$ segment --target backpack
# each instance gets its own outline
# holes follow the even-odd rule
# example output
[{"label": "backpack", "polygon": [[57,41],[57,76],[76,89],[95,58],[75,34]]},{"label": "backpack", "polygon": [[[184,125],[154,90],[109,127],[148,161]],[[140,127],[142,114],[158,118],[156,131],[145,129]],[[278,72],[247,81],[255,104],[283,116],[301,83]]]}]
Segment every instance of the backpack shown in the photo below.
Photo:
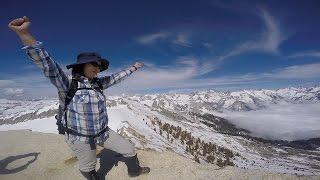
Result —
[{"label": "backpack", "polygon": [[[97,90],[101,93],[103,94],[103,87],[101,83],[98,78],[94,79],[97,83],[99,87],[97,88],[78,88],[78,85],[79,79],[73,77],[72,80],[69,90],[68,89],[67,94],[65,100],[65,105],[63,110],[59,104],[59,113],[57,116],[56,114],[55,119],[56,117],[57,121],[56,125],[58,126],[58,130],[59,134],[63,134],[67,133],[68,135],[71,134],[77,136],[89,137],[89,142],[91,149],[92,150],[96,149],[94,138],[98,137],[108,130],[109,128],[108,126],[98,133],[94,135],[92,135],[82,134],[76,131],[69,128],[68,129],[67,116],[66,110],[68,106],[73,98],[77,90],[86,89]],[[60,118],[64,115],[65,123],[65,127],[62,123],[62,118]],[[60,113],[64,113],[62,114],[61,115]]]},{"label": "backpack", "polygon": [[[57,114],[55,117],[57,121],[56,124],[58,126],[58,130],[59,134],[65,134],[66,132],[69,133],[78,135],[83,136],[88,136],[83,134],[82,134],[74,132],[74,130],[68,128],[67,118],[66,114],[66,110],[68,106],[73,98],[75,94],[78,90],[87,89],[93,90],[97,90],[101,93],[103,94],[103,88],[101,83],[98,78],[94,80],[98,83],[99,88],[78,88],[78,86],[79,78],[76,78],[72,77],[72,81],[69,89],[68,89],[64,103],[64,109],[61,109],[61,107],[59,104],[59,112],[57,113],[64,113],[62,114]],[[64,116],[65,122],[65,126],[63,125],[61,116]]]}]

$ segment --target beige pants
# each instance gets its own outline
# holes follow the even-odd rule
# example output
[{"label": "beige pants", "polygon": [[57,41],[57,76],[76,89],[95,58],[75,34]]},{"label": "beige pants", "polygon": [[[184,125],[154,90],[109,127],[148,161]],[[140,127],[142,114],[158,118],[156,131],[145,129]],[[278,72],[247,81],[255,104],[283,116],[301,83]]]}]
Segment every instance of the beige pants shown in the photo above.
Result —
[{"label": "beige pants", "polygon": [[[85,172],[89,172],[95,169],[97,161],[96,156],[96,150],[91,150],[90,146],[91,145],[80,141],[75,141],[73,142],[69,140],[67,142],[69,146],[75,154],[77,158],[79,161],[79,170]],[[115,132],[113,130],[109,129],[109,136],[107,140],[101,143],[99,143],[99,145],[105,148],[116,152],[124,156],[125,157],[131,157],[136,155],[135,148],[133,144],[128,140],[124,138]]]}]

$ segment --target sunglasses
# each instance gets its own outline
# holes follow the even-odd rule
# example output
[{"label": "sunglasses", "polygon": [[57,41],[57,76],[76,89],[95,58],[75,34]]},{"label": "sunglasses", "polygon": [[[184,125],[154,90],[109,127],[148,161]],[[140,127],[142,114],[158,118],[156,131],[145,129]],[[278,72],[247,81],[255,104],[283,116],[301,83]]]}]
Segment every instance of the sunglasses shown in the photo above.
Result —
[{"label": "sunglasses", "polygon": [[101,63],[96,61],[92,62],[89,63],[92,65],[92,66],[100,68],[101,67]]}]

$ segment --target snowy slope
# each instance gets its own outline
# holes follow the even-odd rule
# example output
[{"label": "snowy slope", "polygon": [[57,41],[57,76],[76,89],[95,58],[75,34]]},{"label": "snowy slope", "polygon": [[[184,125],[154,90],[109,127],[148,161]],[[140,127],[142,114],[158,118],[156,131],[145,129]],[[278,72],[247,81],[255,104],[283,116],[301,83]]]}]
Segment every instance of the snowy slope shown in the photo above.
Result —
[{"label": "snowy slope", "polygon": [[[284,103],[294,105],[300,108],[309,108],[306,103],[311,104],[314,110],[319,107],[320,87],[311,88],[290,88],[275,90],[246,90],[234,92],[202,91],[185,94],[180,93],[158,94],[139,96],[118,96],[108,97],[107,102],[110,128],[131,140],[137,148],[161,151],[172,151],[201,163],[213,163],[222,167],[228,165],[254,169],[265,169],[271,171],[305,175],[320,174],[320,152],[319,147],[309,150],[302,150],[289,147],[279,146],[274,143],[260,141],[254,138],[247,137],[248,133],[225,121],[226,119],[235,124],[239,122],[245,127],[254,123],[247,121],[248,117],[255,117],[257,122],[262,114],[275,113],[280,115],[287,114],[298,117],[294,122],[283,121],[294,125],[287,130],[303,125],[302,130],[307,131],[313,128],[316,133],[308,137],[315,137],[320,129],[317,113],[319,111],[305,111],[312,113],[304,116],[298,116],[285,109],[278,108]],[[58,105],[58,99],[35,101],[12,101],[0,99],[0,131],[16,129],[31,129],[38,132],[57,133],[54,116]],[[266,125],[271,123],[266,118],[260,121]],[[294,123],[299,121],[299,117],[305,119],[301,125]],[[240,134],[227,132],[239,130]],[[275,119],[271,124],[278,124]],[[306,118],[310,114],[310,119]]]}]

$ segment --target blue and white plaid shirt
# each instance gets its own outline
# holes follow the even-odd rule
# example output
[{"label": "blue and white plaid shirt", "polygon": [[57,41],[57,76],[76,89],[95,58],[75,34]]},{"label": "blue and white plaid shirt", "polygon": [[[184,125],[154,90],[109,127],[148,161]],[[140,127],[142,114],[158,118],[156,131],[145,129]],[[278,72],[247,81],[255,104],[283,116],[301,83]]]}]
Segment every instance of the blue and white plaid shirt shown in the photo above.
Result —
[{"label": "blue and white plaid shirt", "polygon": [[[78,88],[94,88],[92,89],[82,89],[77,91],[66,110],[68,127],[69,128],[78,132],[79,133],[89,135],[93,135],[97,134],[108,126],[108,118],[106,106],[106,99],[104,95],[98,91],[93,89],[99,86],[97,82],[89,82],[91,81],[82,75],[78,83]],[[35,45],[22,48],[27,50],[27,54],[33,61],[43,72],[44,74],[58,90],[60,107],[59,118],[62,118],[62,122],[64,123],[64,117],[63,113],[65,97],[70,85],[71,85],[72,78],[67,76],[60,67],[51,57],[44,48],[41,42],[37,42]],[[99,79],[104,89],[105,89],[119,82],[132,73],[129,69],[126,69],[110,76],[100,77]],[[65,135],[72,140],[77,140],[89,143],[89,137],[70,135]],[[96,141],[101,142],[108,138],[108,130],[99,137],[95,138]]]}]

